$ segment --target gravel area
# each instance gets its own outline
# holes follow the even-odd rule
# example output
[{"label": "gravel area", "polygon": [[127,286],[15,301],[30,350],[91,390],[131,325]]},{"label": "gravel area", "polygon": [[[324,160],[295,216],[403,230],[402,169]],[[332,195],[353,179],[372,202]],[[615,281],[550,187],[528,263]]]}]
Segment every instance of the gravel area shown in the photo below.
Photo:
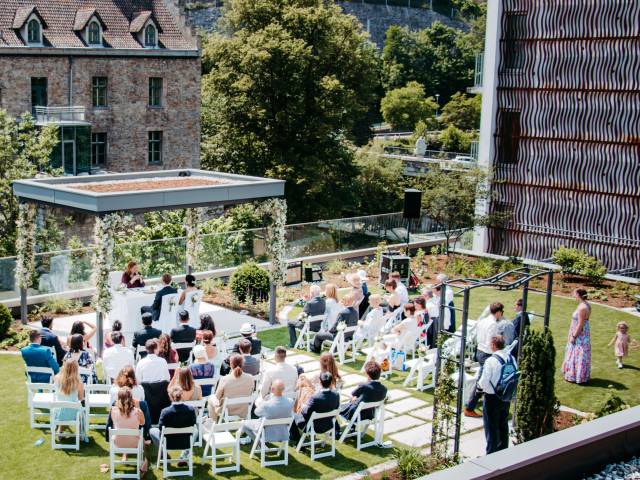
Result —
[{"label": "gravel area", "polygon": [[640,480],[640,458],[633,457],[630,461],[617,463],[608,465],[603,471],[585,478],[584,480]]},{"label": "gravel area", "polygon": [[171,188],[182,188],[200,186],[212,186],[231,183],[229,180],[224,180],[193,176],[193,177],[168,178],[159,177],[143,179],[114,181],[96,182],[88,184],[83,183],[71,184],[65,186],[69,188],[99,193],[114,192],[121,192],[162,189]]}]

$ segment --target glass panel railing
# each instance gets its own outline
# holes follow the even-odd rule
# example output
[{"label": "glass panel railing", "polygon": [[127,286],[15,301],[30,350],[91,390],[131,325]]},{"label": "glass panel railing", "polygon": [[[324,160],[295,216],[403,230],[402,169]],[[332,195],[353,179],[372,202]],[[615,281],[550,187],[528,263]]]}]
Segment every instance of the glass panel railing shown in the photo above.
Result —
[{"label": "glass panel railing", "polygon": [[114,269],[117,271],[122,271],[127,263],[132,260],[138,262],[140,271],[144,277],[148,278],[161,276],[165,272],[175,275],[186,274],[186,237],[180,237],[178,238],[160,239],[141,242],[136,242],[117,244],[114,250]]}]

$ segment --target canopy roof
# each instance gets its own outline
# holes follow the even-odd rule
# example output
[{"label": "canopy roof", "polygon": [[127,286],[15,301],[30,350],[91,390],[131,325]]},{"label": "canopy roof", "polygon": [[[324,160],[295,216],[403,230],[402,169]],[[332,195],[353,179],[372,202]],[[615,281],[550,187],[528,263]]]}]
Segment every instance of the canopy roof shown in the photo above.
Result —
[{"label": "canopy roof", "polygon": [[99,215],[118,211],[137,212],[189,208],[216,205],[234,204],[273,197],[283,197],[285,181],[281,180],[192,169],[153,171],[97,175],[18,180],[13,182],[13,193],[22,201],[27,201]]}]

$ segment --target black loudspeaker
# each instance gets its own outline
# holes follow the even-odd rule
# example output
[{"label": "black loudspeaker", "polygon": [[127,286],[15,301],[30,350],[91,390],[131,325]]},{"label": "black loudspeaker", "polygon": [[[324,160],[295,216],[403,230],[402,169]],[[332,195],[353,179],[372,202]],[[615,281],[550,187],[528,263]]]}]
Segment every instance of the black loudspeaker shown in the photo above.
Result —
[{"label": "black loudspeaker", "polygon": [[419,219],[421,211],[421,203],[422,191],[415,189],[405,189],[404,200],[403,218],[408,219]]}]

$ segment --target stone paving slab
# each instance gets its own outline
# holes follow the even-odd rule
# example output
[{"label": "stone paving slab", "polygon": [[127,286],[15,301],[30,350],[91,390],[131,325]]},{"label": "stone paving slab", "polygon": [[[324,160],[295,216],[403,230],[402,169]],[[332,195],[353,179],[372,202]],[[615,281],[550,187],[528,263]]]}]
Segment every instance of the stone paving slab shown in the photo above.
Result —
[{"label": "stone paving slab", "polygon": [[363,383],[367,381],[367,379],[365,376],[357,374],[349,374],[343,377],[344,386],[346,387],[353,386]]},{"label": "stone paving slab", "polygon": [[409,411],[408,414],[425,421],[431,421],[433,418],[433,405],[415,410]]},{"label": "stone paving slab", "polygon": [[291,355],[287,354],[287,362],[292,364],[296,364],[296,363],[300,364],[314,361],[316,358],[303,354],[295,354]]},{"label": "stone paving slab", "polygon": [[464,433],[479,429],[479,428],[483,428],[483,421],[482,417],[477,418],[471,417],[465,417],[463,414],[461,418],[462,422],[462,433]]},{"label": "stone paving slab", "polygon": [[384,432],[386,434],[390,434],[415,427],[422,423],[410,416],[406,415],[401,415],[390,419],[385,419]]},{"label": "stone paving slab", "polygon": [[[297,365],[302,368],[304,372],[309,373],[307,372],[312,372],[317,371],[320,369],[320,365],[319,361],[313,361],[311,362],[303,363]],[[292,365],[296,365],[293,362]]]},{"label": "stone paving slab", "polygon": [[403,390],[397,389],[392,389],[387,392],[387,401],[389,402],[393,402],[410,396],[411,394],[410,393]]},{"label": "stone paving slab", "polygon": [[463,457],[468,458],[476,458],[485,455],[486,447],[486,441],[484,433],[484,430],[479,430],[460,436],[460,452]]},{"label": "stone paving slab", "polygon": [[395,433],[389,436],[391,439],[399,443],[414,447],[422,447],[428,445],[431,440],[432,424],[424,424],[417,427]]},{"label": "stone paving slab", "polygon": [[409,397],[386,405],[385,408],[389,410],[400,414],[409,412],[416,409],[422,408],[427,406],[428,404],[422,400],[413,397]]}]

